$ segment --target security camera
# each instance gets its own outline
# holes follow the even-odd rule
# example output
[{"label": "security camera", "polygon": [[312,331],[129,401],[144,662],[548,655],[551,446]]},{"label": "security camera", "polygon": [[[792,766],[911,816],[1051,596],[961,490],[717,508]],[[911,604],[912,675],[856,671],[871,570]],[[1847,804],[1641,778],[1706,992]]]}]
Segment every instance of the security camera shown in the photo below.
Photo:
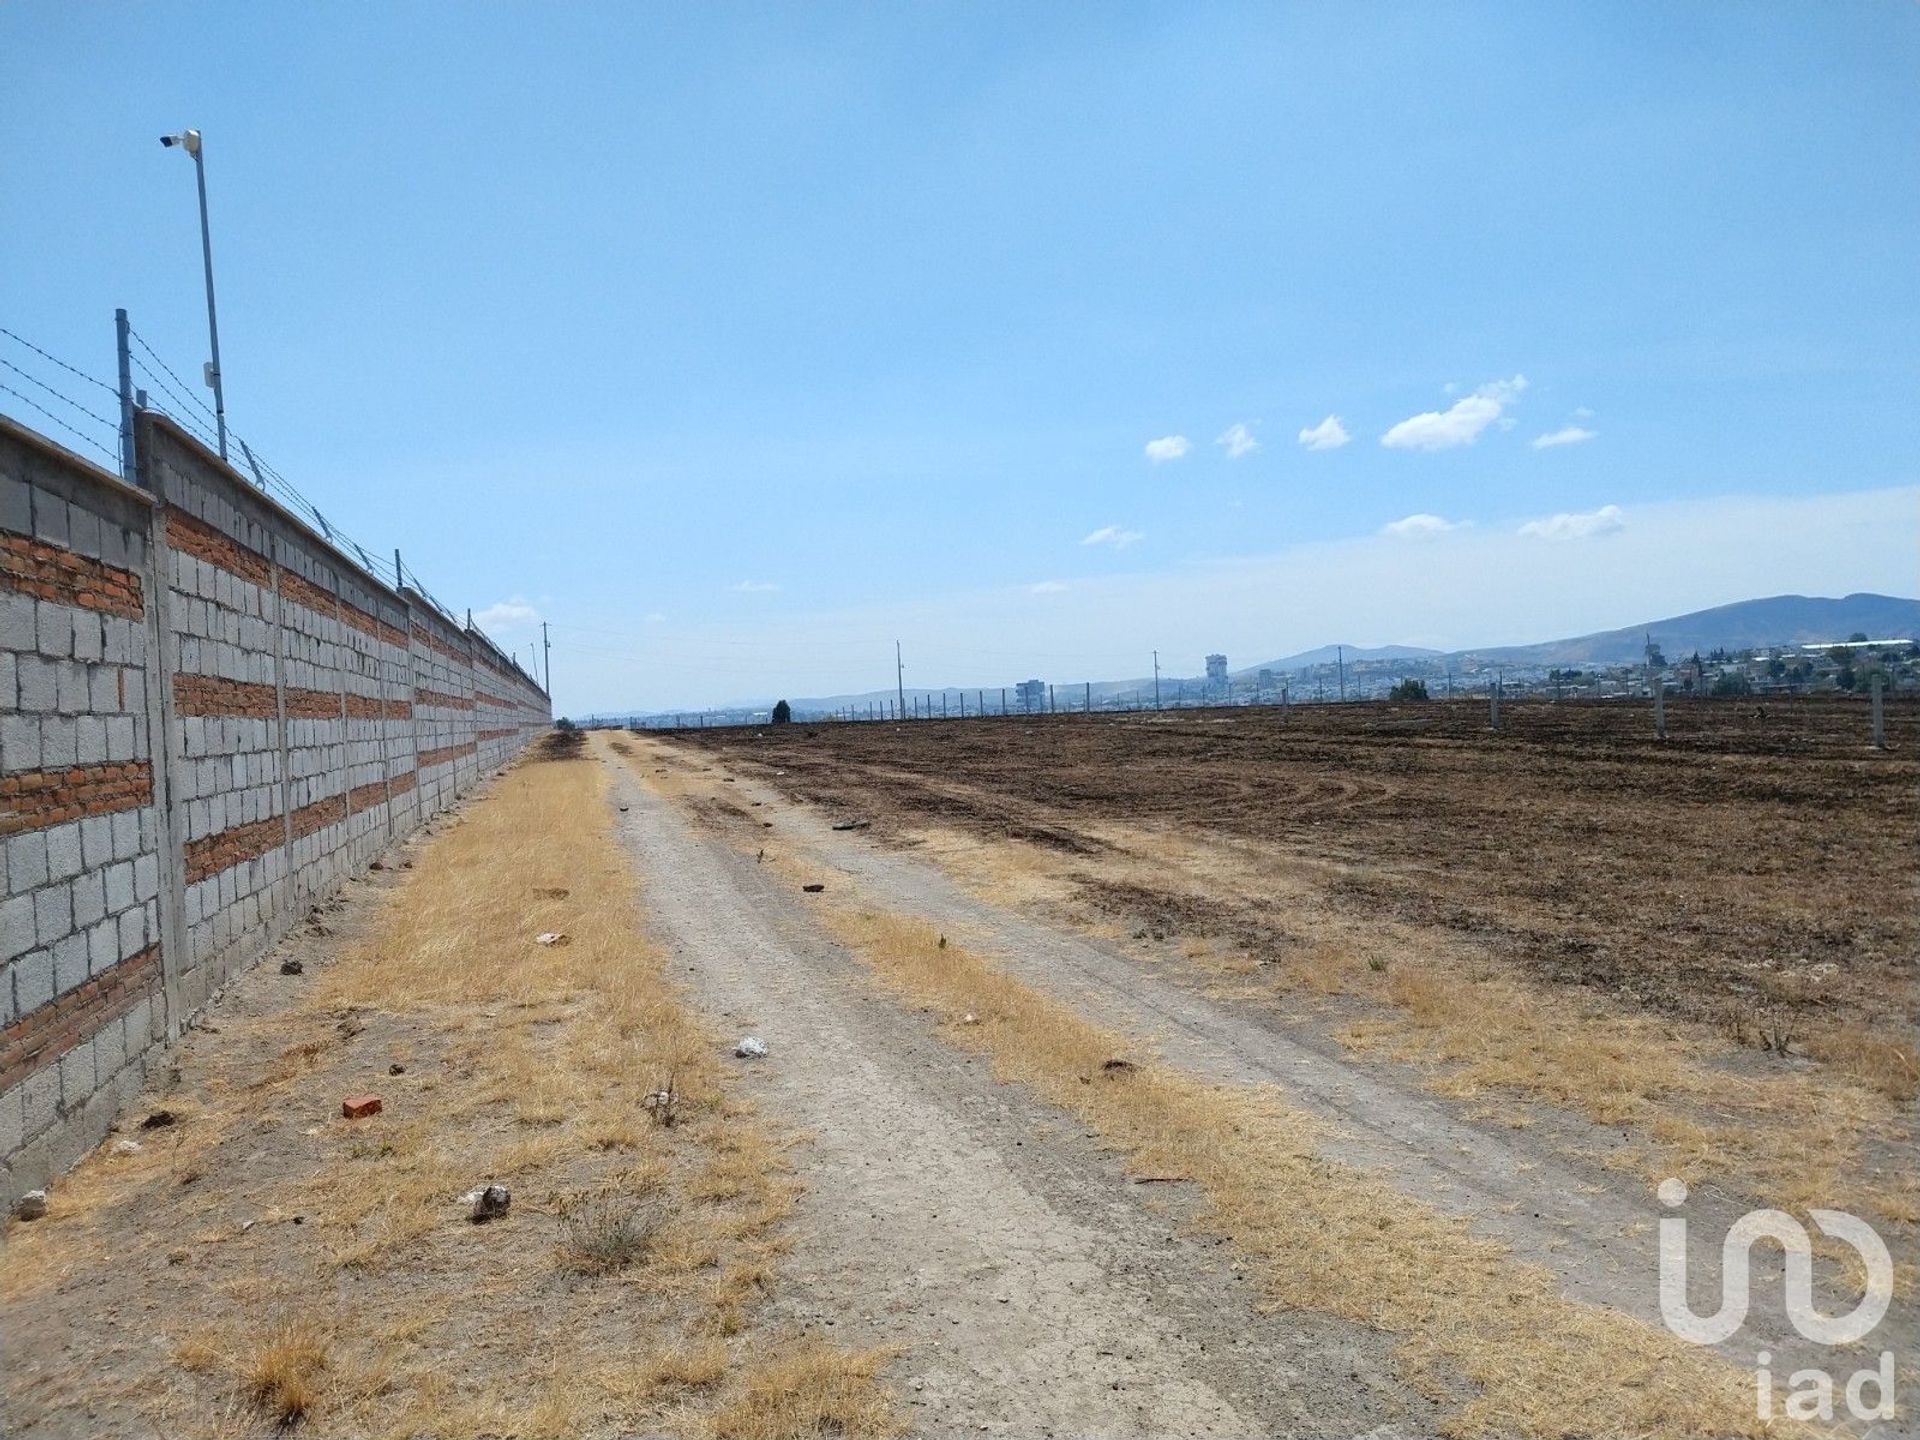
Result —
[{"label": "security camera", "polygon": [[176,146],[183,148],[189,155],[197,157],[200,151],[200,132],[195,129],[189,129],[179,134],[160,136],[160,144],[169,148]]},{"label": "security camera", "polygon": [[164,135],[160,137],[160,142],[163,147],[172,147],[182,142],[182,137],[175,135]]}]

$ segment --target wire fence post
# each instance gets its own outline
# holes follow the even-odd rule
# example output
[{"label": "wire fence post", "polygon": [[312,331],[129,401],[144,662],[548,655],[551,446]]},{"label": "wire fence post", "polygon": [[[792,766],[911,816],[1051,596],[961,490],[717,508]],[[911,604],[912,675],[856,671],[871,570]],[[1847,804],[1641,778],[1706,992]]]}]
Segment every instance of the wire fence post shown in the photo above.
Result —
[{"label": "wire fence post", "polygon": [[1871,679],[1871,713],[1873,746],[1878,750],[1886,749],[1883,703],[1884,676],[1876,672]]},{"label": "wire fence post", "polygon": [[123,479],[130,484],[137,484],[134,436],[134,406],[131,374],[130,325],[127,309],[115,308],[118,386],[120,403],[120,427],[119,438]]}]

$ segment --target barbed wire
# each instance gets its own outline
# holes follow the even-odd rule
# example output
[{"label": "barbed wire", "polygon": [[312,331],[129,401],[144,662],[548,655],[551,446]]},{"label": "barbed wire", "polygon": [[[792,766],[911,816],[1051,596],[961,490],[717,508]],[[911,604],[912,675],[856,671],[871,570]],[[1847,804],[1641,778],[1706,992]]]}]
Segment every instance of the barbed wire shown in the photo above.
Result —
[{"label": "barbed wire", "polygon": [[118,398],[118,392],[114,386],[51,354],[37,345],[5,327],[0,327],[0,335],[13,340],[62,369]]},{"label": "barbed wire", "polygon": [[[90,448],[106,456],[117,471],[120,461],[116,451],[119,421],[100,414],[61,389],[1,355],[0,366],[115,437],[115,445],[104,444],[101,437],[82,428],[69,417],[48,409],[46,405],[10,385],[0,384],[0,388]],[[11,330],[0,327],[0,335],[17,343],[58,368],[116,397],[118,393],[112,386],[54,355]]]},{"label": "barbed wire", "polygon": [[[312,526],[336,549],[356,555],[370,577],[386,585],[389,571],[395,588],[406,588],[430,605],[447,623],[480,637],[532,683],[538,683],[519,658],[463,618],[430,591],[416,572],[396,555],[391,566],[377,562],[367,547],[328,518],[320,508],[247,440],[229,426],[226,435],[252,473],[258,487]],[[147,395],[148,407],[164,414],[213,453],[221,448],[207,426],[219,427],[220,417],[174,370],[143,335],[129,325],[129,360],[154,387]],[[116,444],[111,446],[13,386],[0,381],[0,393],[11,397],[105,457],[116,474],[122,462],[117,450],[120,422],[100,413],[1,355],[0,366],[115,436]],[[50,364],[119,400],[119,388],[64,360],[8,328],[0,327],[0,337],[13,341]],[[152,403],[164,396],[172,405]]]},{"label": "barbed wire", "polygon": [[149,357],[190,397],[187,403],[197,406],[206,419],[218,425],[218,416],[214,410],[196,396],[191,395],[191,389],[166,363],[139,332],[129,324],[128,329],[129,337],[144,350]]},{"label": "barbed wire", "polygon": [[5,384],[0,382],[0,392],[12,396],[104,455],[117,467],[120,458],[110,448],[22,393]]}]

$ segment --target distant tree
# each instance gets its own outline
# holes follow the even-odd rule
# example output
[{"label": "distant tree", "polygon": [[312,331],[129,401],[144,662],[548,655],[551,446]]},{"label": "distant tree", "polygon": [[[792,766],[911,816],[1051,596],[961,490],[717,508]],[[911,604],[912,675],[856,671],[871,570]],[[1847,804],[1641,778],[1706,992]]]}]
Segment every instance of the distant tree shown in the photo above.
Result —
[{"label": "distant tree", "polygon": [[1768,660],[1766,670],[1769,677],[1777,679],[1785,675],[1787,667],[1784,661],[1776,655]]},{"label": "distant tree", "polygon": [[1865,632],[1855,631],[1848,638],[1848,643],[1863,643],[1868,641],[1869,637]]},{"label": "distant tree", "polygon": [[555,720],[554,725],[555,729],[564,732],[570,732],[579,728],[570,718],[563,716]]},{"label": "distant tree", "polygon": [[784,699],[780,699],[773,708],[771,715],[771,724],[786,724],[791,722],[792,718],[791,705]]},{"label": "distant tree", "polygon": [[1424,681],[1416,678],[1405,678],[1392,687],[1388,694],[1388,700],[1396,702],[1408,702],[1425,701],[1430,698]]},{"label": "distant tree", "polygon": [[1835,674],[1835,684],[1838,689],[1851,692],[1857,684],[1857,674],[1851,665],[1843,664]]},{"label": "distant tree", "polygon": [[1709,692],[1716,697],[1732,697],[1747,696],[1753,694],[1753,687],[1747,676],[1739,671],[1724,671],[1716,677]]}]

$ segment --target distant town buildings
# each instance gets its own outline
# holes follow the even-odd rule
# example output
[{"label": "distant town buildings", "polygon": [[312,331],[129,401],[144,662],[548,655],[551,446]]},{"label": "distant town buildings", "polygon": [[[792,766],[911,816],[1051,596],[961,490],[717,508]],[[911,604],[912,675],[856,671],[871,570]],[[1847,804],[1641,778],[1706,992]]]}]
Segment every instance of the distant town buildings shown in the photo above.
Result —
[{"label": "distant town buildings", "polygon": [[1224,654],[1216,653],[1207,655],[1205,662],[1207,684],[1211,687],[1225,688],[1228,684],[1228,661]]},{"label": "distant town buildings", "polygon": [[1017,700],[1022,710],[1030,712],[1038,712],[1046,710],[1046,685],[1041,679],[1030,679],[1021,682],[1015,687]]}]

